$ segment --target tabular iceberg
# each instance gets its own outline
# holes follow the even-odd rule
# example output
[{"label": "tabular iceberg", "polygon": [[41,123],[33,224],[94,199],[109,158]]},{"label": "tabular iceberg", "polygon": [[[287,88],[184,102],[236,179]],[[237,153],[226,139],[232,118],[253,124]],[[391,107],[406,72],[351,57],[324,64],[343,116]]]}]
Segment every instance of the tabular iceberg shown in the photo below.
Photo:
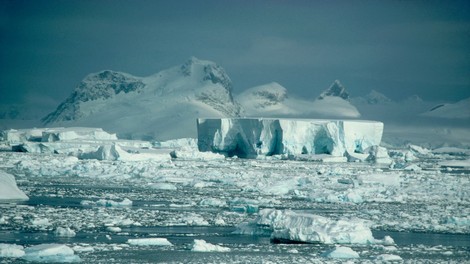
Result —
[{"label": "tabular iceberg", "polygon": [[220,119],[197,119],[198,137],[198,147],[200,151],[211,151],[230,156],[236,155],[243,158],[251,158],[261,155],[269,155],[285,154],[289,155],[312,154],[329,154],[333,156],[342,156],[348,153],[361,153],[369,147],[380,145],[383,131],[383,123],[375,121],[355,120],[331,120],[309,119],[283,119],[261,118],[224,118]]}]

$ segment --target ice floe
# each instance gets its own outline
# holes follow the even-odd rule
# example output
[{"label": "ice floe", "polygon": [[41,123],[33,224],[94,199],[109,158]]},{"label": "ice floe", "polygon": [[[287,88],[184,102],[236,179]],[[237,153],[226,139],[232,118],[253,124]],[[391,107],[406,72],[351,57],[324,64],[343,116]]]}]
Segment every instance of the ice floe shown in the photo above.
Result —
[{"label": "ice floe", "polygon": [[229,248],[209,243],[204,240],[199,239],[195,239],[192,246],[191,251],[198,252],[229,252],[232,250]]},{"label": "ice floe", "polygon": [[170,246],[174,245],[165,238],[137,238],[135,239],[128,239],[127,242],[128,244],[138,246]]},{"label": "ice floe", "polygon": [[360,257],[358,253],[349,247],[339,246],[327,251],[322,254],[323,257],[331,258],[344,259],[351,259],[358,258]]},{"label": "ice floe", "polygon": [[24,254],[23,259],[34,262],[59,262],[63,263],[80,262],[81,260],[79,256],[75,254],[74,250],[66,245],[60,244],[41,244],[35,246],[29,247],[24,250]]}]

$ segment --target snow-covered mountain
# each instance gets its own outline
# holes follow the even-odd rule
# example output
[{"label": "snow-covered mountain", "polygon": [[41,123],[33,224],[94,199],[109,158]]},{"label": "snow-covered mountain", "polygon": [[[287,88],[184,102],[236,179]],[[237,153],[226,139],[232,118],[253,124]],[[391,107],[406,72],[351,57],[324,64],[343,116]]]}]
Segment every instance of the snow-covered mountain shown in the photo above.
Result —
[{"label": "snow-covered mountain", "polygon": [[335,80],[329,88],[322,92],[318,98],[319,100],[324,99],[327,97],[339,97],[345,100],[348,100],[349,98],[349,94],[346,90],[344,86],[341,84],[339,80]]},{"label": "snow-covered mountain", "polygon": [[389,104],[393,102],[392,100],[382,93],[379,92],[375,90],[371,90],[370,92],[363,97],[359,97],[351,98],[351,102],[355,105],[362,104],[368,104],[372,105],[385,104]]},{"label": "snow-covered mountain", "polygon": [[129,74],[107,70],[97,73],[88,75],[65,101],[58,106],[56,110],[42,119],[46,126],[82,126],[101,127],[109,131],[117,133],[121,137],[165,139],[196,136],[196,117],[235,117],[240,115],[241,108],[232,98],[232,84],[230,78],[222,68],[213,62],[201,60],[193,57],[182,65],[165,70],[148,77],[137,77]]},{"label": "snow-covered mountain", "polygon": [[424,116],[441,118],[452,119],[465,119],[470,118],[470,97],[452,104],[442,104],[435,106],[430,110],[422,114]]},{"label": "snow-covered mountain", "polygon": [[251,88],[238,95],[236,98],[244,108],[246,116],[255,117],[286,117],[319,118],[356,118],[360,116],[359,111],[348,101],[344,99],[349,97],[348,93],[339,81],[335,81],[332,86],[322,93],[319,98],[322,99],[308,100],[289,96],[287,89],[275,82]]}]

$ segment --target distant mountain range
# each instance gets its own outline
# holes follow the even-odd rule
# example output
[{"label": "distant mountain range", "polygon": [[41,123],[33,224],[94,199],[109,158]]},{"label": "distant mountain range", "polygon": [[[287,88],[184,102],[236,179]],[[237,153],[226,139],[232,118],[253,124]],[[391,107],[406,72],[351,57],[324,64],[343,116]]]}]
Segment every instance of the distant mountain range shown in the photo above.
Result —
[{"label": "distant mountain range", "polygon": [[[289,94],[287,89],[278,83],[274,82],[250,88],[237,95],[232,94],[232,81],[223,68],[213,62],[192,57],[181,65],[167,69],[147,77],[138,77],[126,73],[107,70],[91,74],[85,77],[66,100],[61,103],[55,110],[41,119],[43,125],[51,127],[56,126],[75,126],[100,127],[108,131],[116,133],[122,138],[156,139],[161,140],[186,137],[196,137],[195,118],[246,117],[332,118],[341,119],[360,118],[397,121],[411,117],[470,118],[468,99],[455,104],[447,104],[434,107],[423,101],[416,95],[399,102],[395,102],[375,89],[363,97],[351,97],[340,81],[336,80],[315,99],[300,98]],[[0,109],[0,119],[25,119],[20,113],[21,108],[13,107],[9,109]]]}]

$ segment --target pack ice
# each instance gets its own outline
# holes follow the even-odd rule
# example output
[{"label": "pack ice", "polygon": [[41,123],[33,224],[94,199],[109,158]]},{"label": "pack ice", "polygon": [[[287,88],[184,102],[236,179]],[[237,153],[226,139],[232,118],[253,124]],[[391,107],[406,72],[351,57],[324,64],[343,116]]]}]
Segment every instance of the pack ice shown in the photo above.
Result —
[{"label": "pack ice", "polygon": [[367,148],[380,145],[383,131],[383,122],[360,120],[332,120],[310,119],[282,119],[260,118],[235,118],[205,119],[199,118],[197,122],[198,134],[198,147],[200,151],[211,151],[230,156],[236,156],[244,158],[252,158],[262,154],[267,156],[281,154],[293,155],[310,154],[329,154],[333,156],[342,156],[355,153],[365,153]]}]

